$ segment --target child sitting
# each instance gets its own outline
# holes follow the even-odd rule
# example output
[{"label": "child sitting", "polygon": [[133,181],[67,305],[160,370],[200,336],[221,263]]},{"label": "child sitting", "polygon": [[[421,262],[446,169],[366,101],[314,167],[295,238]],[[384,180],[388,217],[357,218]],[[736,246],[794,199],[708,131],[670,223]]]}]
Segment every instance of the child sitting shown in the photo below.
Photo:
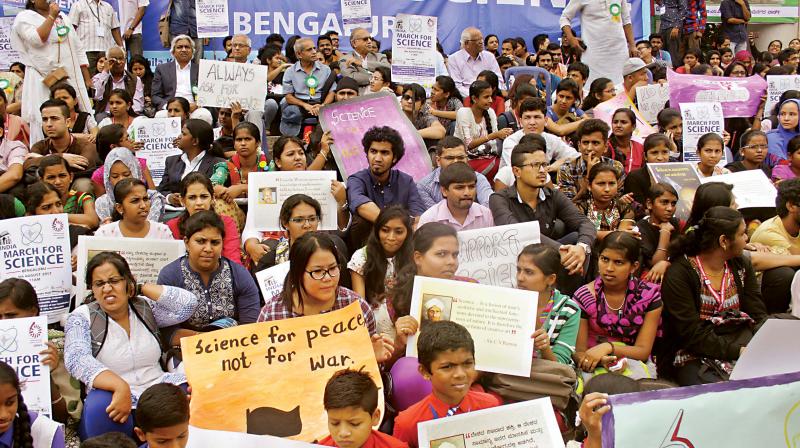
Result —
[{"label": "child sitting", "polygon": [[331,434],[317,443],[326,446],[356,448],[408,448],[408,444],[386,434],[371,429],[379,423],[381,411],[377,408],[379,390],[367,372],[347,369],[336,372],[329,380],[325,388],[323,401],[328,417],[328,427]]},{"label": "child sitting", "polygon": [[431,382],[432,393],[420,401],[399,414],[395,419],[394,436],[408,443],[411,448],[418,447],[417,423],[497,406],[501,404],[495,396],[471,390],[470,387],[476,376],[473,339],[465,327],[450,321],[430,322],[421,332],[417,342],[417,347],[420,373]]},{"label": "child sitting", "polygon": [[188,442],[189,432],[189,403],[186,393],[178,386],[167,383],[158,383],[145,390],[140,397],[136,410],[136,426],[134,430],[137,437],[146,443],[139,448],[177,447],[185,448]]}]

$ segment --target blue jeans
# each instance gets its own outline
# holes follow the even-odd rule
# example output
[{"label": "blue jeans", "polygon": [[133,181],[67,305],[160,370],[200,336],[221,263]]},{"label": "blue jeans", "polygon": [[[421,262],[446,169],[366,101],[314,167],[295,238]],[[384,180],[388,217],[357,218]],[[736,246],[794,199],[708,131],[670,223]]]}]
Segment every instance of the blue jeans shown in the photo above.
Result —
[{"label": "blue jeans", "polygon": [[78,430],[79,436],[81,440],[111,432],[119,432],[133,437],[134,419],[134,412],[129,416],[125,423],[120,424],[112,421],[105,409],[110,405],[112,397],[112,393],[106,390],[92,389],[87,395],[85,400],[82,414]]}]

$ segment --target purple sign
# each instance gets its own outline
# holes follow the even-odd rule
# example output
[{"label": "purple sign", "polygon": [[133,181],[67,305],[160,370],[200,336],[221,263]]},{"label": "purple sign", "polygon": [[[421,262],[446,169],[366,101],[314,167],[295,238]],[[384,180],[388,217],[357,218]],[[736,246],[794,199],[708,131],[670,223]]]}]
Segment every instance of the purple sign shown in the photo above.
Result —
[{"label": "purple sign", "polygon": [[766,92],[767,81],[757,75],[744,78],[724,77],[684,74],[679,74],[669,69],[667,75],[670,92],[670,106],[677,109],[681,103],[706,102],[718,102],[722,105],[724,118],[737,117],[753,117],[756,113],[762,97]]},{"label": "purple sign", "polygon": [[320,120],[324,131],[331,131],[334,142],[332,152],[338,167],[344,177],[348,177],[354,173],[369,167],[365,152],[361,141],[366,131],[373,127],[389,126],[399,132],[405,146],[405,154],[395,167],[418,180],[432,171],[431,160],[424,142],[418,132],[402,111],[395,96],[387,91],[331,104],[322,108],[320,112]]}]

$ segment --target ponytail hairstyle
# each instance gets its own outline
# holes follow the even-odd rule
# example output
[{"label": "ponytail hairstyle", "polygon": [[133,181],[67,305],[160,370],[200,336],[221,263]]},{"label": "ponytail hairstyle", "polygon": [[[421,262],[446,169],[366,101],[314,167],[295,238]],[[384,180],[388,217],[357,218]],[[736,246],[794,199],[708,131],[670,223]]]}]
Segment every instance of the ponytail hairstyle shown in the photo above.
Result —
[{"label": "ponytail hairstyle", "polygon": [[[478,97],[483,91],[488,89],[492,91],[492,87],[487,81],[475,80],[470,86],[469,91],[469,95],[471,104],[475,104]],[[488,135],[489,134],[496,132],[495,126],[491,122],[489,113],[488,109],[483,111],[483,117],[485,121]]]},{"label": "ponytail hairstyle", "polygon": [[17,391],[17,407],[13,423],[13,439],[12,446],[16,448],[34,448],[31,431],[31,420],[28,412],[28,408],[24,401],[19,379],[14,369],[6,363],[0,361],[0,384],[9,384]]},{"label": "ponytail hairstyle", "polygon": [[385,277],[388,264],[387,256],[380,241],[380,232],[383,226],[393,219],[400,219],[406,229],[406,237],[403,243],[394,256],[394,268],[396,273],[409,264],[413,264],[412,255],[412,247],[413,231],[412,220],[407,210],[398,204],[383,209],[378,216],[366,244],[365,251],[366,261],[363,268],[363,274],[365,286],[365,298],[373,307],[377,307],[382,302],[386,287]]},{"label": "ponytail hairstyle", "polygon": [[705,184],[701,184],[696,190],[689,217],[685,225],[686,230],[698,224],[708,210],[718,206],[730,207],[734,200],[732,189],[733,185],[720,182],[710,182]]},{"label": "ponytail hairstyle", "polygon": [[[119,181],[115,186],[113,192],[116,205],[121,205],[126,197],[130,194],[135,187],[140,186],[147,190],[147,186],[140,179],[134,178],[126,178]],[[122,219],[122,215],[117,210],[115,206],[111,217],[113,221],[118,221]]]},{"label": "ponytail hairstyle", "polygon": [[707,210],[698,224],[688,228],[687,232],[679,237],[670,244],[669,249],[670,258],[674,258],[682,255],[693,256],[712,250],[719,246],[719,237],[723,235],[732,240],[744,219],[740,212],[728,206],[716,206]]},{"label": "ponytail hairstyle", "polygon": [[476,78],[480,78],[483,77],[485,82],[486,82],[491,86],[492,90],[492,98],[496,97],[501,96],[499,88],[499,79],[496,73],[490,70],[485,70],[480,72]]}]

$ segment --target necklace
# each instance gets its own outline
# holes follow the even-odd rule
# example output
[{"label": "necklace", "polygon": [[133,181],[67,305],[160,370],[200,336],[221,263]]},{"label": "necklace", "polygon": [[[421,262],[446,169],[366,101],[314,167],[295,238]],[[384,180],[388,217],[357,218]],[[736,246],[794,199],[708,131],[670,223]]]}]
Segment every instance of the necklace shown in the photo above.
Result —
[{"label": "necklace", "polygon": [[623,296],[623,300],[619,306],[619,307],[615,308],[611,306],[607,299],[607,296],[604,291],[604,296],[603,298],[605,302],[606,307],[610,310],[617,313],[618,318],[621,318],[622,312],[622,310],[627,300],[627,289]]}]

